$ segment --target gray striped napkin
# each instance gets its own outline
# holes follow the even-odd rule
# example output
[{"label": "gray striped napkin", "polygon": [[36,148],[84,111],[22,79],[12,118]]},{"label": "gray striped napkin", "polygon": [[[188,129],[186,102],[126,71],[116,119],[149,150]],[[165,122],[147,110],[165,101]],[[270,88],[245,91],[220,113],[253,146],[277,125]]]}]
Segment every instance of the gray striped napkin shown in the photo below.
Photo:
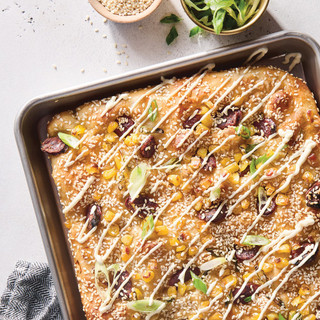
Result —
[{"label": "gray striped napkin", "polygon": [[62,320],[61,313],[50,270],[47,264],[41,263],[32,263],[24,261],[18,261],[16,265],[15,269],[8,279],[6,288],[0,300],[0,320],[43,320],[47,319]]}]

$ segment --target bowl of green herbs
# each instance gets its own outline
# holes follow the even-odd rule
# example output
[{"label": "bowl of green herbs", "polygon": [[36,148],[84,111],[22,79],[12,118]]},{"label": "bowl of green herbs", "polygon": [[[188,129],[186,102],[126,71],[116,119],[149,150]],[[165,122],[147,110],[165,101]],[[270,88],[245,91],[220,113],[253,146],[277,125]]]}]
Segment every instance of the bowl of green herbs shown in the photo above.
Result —
[{"label": "bowl of green herbs", "polygon": [[185,11],[192,21],[204,30],[220,35],[231,35],[239,33],[245,30],[255,23],[262,15],[268,6],[269,0],[180,0]]}]

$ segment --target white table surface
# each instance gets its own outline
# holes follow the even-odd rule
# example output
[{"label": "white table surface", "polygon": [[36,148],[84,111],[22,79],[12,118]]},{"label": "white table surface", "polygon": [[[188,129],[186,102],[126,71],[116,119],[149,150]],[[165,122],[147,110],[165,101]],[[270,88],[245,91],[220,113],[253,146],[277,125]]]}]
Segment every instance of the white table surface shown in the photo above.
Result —
[{"label": "white table surface", "polygon": [[[22,259],[30,261],[46,261],[46,257],[13,134],[14,117],[27,101],[38,95],[98,80],[157,63],[220,47],[229,44],[257,38],[262,35],[283,30],[297,31],[308,34],[320,43],[320,9],[319,0],[271,0],[268,10],[259,22],[252,28],[240,35],[225,37],[220,37],[208,34],[200,38],[189,39],[188,32],[194,25],[183,12],[179,0],[164,0],[160,6],[152,15],[141,21],[130,25],[115,24],[109,21],[104,24],[104,18],[94,11],[86,0],[3,0],[0,4],[0,132],[0,255],[1,259],[0,276],[0,294],[5,289],[6,281],[17,260]],[[159,24],[160,18],[174,12],[185,19],[177,25],[179,37],[170,47],[166,45],[165,38],[171,26]]]}]

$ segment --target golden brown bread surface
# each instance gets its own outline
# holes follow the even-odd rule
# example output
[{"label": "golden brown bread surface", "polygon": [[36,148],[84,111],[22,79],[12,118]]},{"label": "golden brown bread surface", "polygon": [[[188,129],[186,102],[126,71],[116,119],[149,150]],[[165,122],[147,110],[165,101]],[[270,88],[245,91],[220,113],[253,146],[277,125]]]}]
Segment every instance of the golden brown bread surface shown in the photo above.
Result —
[{"label": "golden brown bread surface", "polygon": [[[150,314],[132,310],[127,306],[128,301],[153,298],[166,303],[164,309],[151,319],[267,319],[278,319],[280,314],[286,319],[295,314],[309,320],[318,318],[320,282],[319,273],[320,267],[318,254],[320,197],[317,182],[320,176],[319,161],[319,130],[320,120],[314,97],[304,82],[281,70],[268,67],[255,67],[248,69],[235,69],[223,72],[207,72],[188,78],[168,81],[162,84],[104,100],[86,103],[75,110],[56,115],[48,125],[48,135],[53,138],[60,132],[72,134],[80,140],[79,147],[51,156],[53,175],[64,211],[81,296],[87,319],[143,319]],[[108,271],[112,285],[111,301],[105,303],[110,309],[99,310],[108,288],[106,278],[100,272],[95,283],[95,261],[108,265],[118,264],[122,274]],[[200,279],[192,282],[189,266]],[[212,260],[211,267],[203,264]]]}]

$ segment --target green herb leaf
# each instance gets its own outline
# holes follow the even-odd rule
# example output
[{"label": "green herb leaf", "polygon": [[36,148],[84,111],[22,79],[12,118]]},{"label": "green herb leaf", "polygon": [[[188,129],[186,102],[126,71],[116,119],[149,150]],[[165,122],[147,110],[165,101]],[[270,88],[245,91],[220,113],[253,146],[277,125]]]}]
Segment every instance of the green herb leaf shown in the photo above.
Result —
[{"label": "green herb leaf", "polygon": [[182,20],[181,18],[174,14],[172,14],[170,15],[165,17],[160,20],[160,22],[165,24],[176,23]]},{"label": "green herb leaf", "polygon": [[251,135],[249,128],[245,126],[241,125],[240,126],[235,128],[236,130],[237,135],[240,136],[245,139],[249,139]]},{"label": "green herb leaf", "polygon": [[209,198],[211,202],[215,201],[220,198],[221,193],[221,189],[219,188],[215,188],[211,190]]},{"label": "green herb leaf", "polygon": [[245,153],[248,153],[254,149],[258,144],[248,144],[245,149]]},{"label": "green herb leaf", "polygon": [[198,26],[196,26],[190,30],[189,37],[192,37],[202,32],[204,30]]},{"label": "green herb leaf", "polygon": [[166,38],[166,42],[168,46],[169,45],[178,37],[178,33],[175,27],[176,26],[173,26],[170,31]]},{"label": "green herb leaf", "polygon": [[250,173],[253,174],[256,172],[256,168],[255,159],[252,159],[250,163]]},{"label": "green herb leaf", "polygon": [[252,296],[247,296],[249,297],[246,297],[243,301],[247,303],[252,301]]},{"label": "green herb leaf", "polygon": [[148,236],[153,232],[154,226],[154,220],[152,215],[149,215],[146,219],[145,223],[143,225],[141,236],[142,240],[143,239]]},{"label": "green herb leaf", "polygon": [[127,305],[128,309],[133,310],[138,312],[147,313],[154,313],[154,314],[158,313],[162,310],[163,310],[166,305],[166,303],[159,300],[153,300],[152,304],[150,306],[150,300],[148,299],[144,299],[146,300],[139,300],[128,302]]},{"label": "green herb leaf", "polygon": [[286,320],[284,316],[280,313],[279,312],[278,319],[281,320]]},{"label": "green herb leaf", "polygon": [[247,235],[242,243],[242,244],[247,245],[259,246],[263,246],[269,244],[270,242],[270,240],[265,237],[257,235]]},{"label": "green herb leaf", "polygon": [[212,21],[215,33],[219,35],[221,32],[223,28],[224,18],[225,20],[226,11],[223,9],[218,9],[220,10],[216,11],[214,16],[213,17],[213,21]]},{"label": "green herb leaf", "polygon": [[137,197],[144,186],[146,182],[147,178],[147,173],[149,169],[148,165],[144,163],[141,163],[133,169],[130,175],[129,182],[128,190],[132,201]]},{"label": "green herb leaf", "polygon": [[206,294],[207,292],[207,287],[205,283],[196,275],[191,271],[190,272],[193,280],[193,284],[195,288]]},{"label": "green herb leaf", "polygon": [[211,270],[227,262],[226,258],[222,257],[217,257],[219,258],[215,258],[209,261],[204,263],[200,266],[200,270],[202,271],[206,271]]},{"label": "green herb leaf", "polygon": [[74,136],[69,134],[68,134],[60,132],[59,131],[58,136],[64,143],[70,147],[75,149],[79,149],[79,141],[81,141]]},{"label": "green herb leaf", "polygon": [[256,159],[252,159],[251,163],[250,164],[250,173],[253,174],[256,172],[256,168],[259,164],[263,163],[262,164],[266,162],[271,156],[267,156],[266,154],[262,156],[260,156],[260,157]]},{"label": "green herb leaf", "polygon": [[152,114],[149,118],[150,121],[154,122],[156,119],[158,115],[158,107],[157,102],[156,100],[152,100],[149,107],[148,111],[149,115]]}]

